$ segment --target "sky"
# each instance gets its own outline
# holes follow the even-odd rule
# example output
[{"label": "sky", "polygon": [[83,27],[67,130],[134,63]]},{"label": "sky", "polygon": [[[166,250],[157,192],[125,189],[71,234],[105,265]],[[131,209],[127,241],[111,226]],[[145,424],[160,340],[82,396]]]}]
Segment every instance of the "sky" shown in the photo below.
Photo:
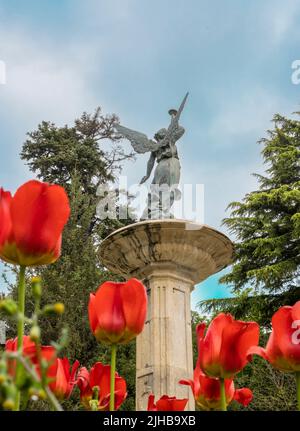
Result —
[{"label": "sky", "polygon": [[[184,94],[189,90],[190,96],[180,121],[187,131],[177,145],[182,166],[182,183],[205,185],[204,222],[228,234],[220,222],[227,215],[226,208],[230,202],[242,199],[245,194],[257,188],[256,180],[250,173],[264,171],[258,140],[265,136],[275,113],[292,116],[292,112],[299,111],[300,87],[292,83],[292,63],[300,57],[300,2],[296,0],[226,0],[86,0],[0,1],[0,66],[4,62],[6,66],[6,85],[0,84],[0,186],[13,192],[23,182],[34,176],[18,157],[27,132],[34,130],[42,120],[53,121],[58,125],[71,124],[83,111],[92,112],[100,105],[105,113],[116,113],[123,124],[152,136],[159,128],[168,126],[168,109],[178,106]],[[230,287],[218,284],[218,273],[197,286],[192,295],[193,309],[199,300],[230,296]],[[133,162],[126,163],[122,172],[128,176],[128,184],[137,183],[144,174],[147,155],[141,155]],[[123,144],[129,151],[129,143]]]}]

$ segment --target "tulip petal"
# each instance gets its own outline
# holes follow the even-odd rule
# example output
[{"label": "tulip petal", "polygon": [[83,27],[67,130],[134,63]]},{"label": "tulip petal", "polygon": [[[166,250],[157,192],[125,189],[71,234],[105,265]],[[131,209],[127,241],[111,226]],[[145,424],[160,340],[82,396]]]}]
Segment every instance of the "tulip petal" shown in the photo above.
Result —
[{"label": "tulip petal", "polygon": [[93,333],[95,333],[96,329],[97,329],[98,321],[96,312],[95,307],[95,295],[91,293],[90,296],[88,307],[88,311],[90,326]]},{"label": "tulip petal", "polygon": [[220,383],[219,379],[207,377],[203,372],[200,376],[200,391],[207,401],[214,400],[219,400],[220,398]]},{"label": "tulip petal", "polygon": [[198,323],[196,327],[196,332],[197,344],[198,350],[199,352],[199,347],[200,341],[204,338],[204,334],[206,326],[206,324],[204,323]]},{"label": "tulip petal", "polygon": [[0,254],[1,252],[1,248],[5,243],[8,239],[11,233],[12,225],[11,218],[10,209],[12,198],[10,192],[5,192],[1,187],[0,189]]},{"label": "tulip petal", "polygon": [[76,378],[75,380],[76,373],[80,365],[80,363],[77,359],[73,364],[70,375],[70,379],[73,384],[73,381],[75,385],[76,382]]},{"label": "tulip petal", "polygon": [[[115,391],[115,410],[118,410],[124,401],[127,397],[127,392],[124,393],[123,390],[121,391]],[[109,408],[109,405],[108,406]]]},{"label": "tulip petal", "polygon": [[163,395],[156,403],[157,410],[160,411],[183,411],[185,408],[188,401],[188,399],[178,399],[174,397],[168,397],[167,395]]},{"label": "tulip petal", "polygon": [[194,384],[193,380],[187,379],[182,379],[177,383],[184,385],[191,386],[192,388]]},{"label": "tulip petal", "polygon": [[266,348],[264,348],[257,346],[252,347],[248,350],[247,355],[248,360],[251,360],[252,355],[255,354],[260,356],[272,364],[276,368],[284,372],[290,372],[294,371],[293,368],[289,362],[284,356],[275,340],[274,331],[270,335]]},{"label": "tulip petal", "polygon": [[65,369],[64,364],[62,360],[58,358],[56,361],[56,368],[55,372],[53,372],[51,376],[48,375],[48,377],[53,377],[56,379],[49,384],[50,388],[58,398],[63,398],[64,396],[68,391],[68,382],[67,377],[65,373]]},{"label": "tulip petal", "polygon": [[253,346],[249,348],[247,352],[247,359],[250,360],[252,359],[252,355],[258,355],[265,359],[266,360],[268,360],[268,355],[267,357],[266,349],[259,346]]},{"label": "tulip petal", "polygon": [[117,410],[126,398],[127,396],[127,388],[126,381],[116,373],[115,382],[115,409]]},{"label": "tulip petal", "polygon": [[299,332],[300,322],[300,308],[296,302],[296,307],[286,306],[281,307],[272,317],[272,322],[274,342],[282,354],[282,360],[288,363],[293,371],[300,371],[300,352],[299,335],[297,338],[297,333]]},{"label": "tulip petal", "polygon": [[253,394],[251,390],[248,388],[243,388],[235,390],[234,396],[234,400],[236,400],[236,401],[244,406],[247,406],[251,402],[253,398]]},{"label": "tulip petal", "polygon": [[13,198],[11,205],[11,213],[14,237],[17,248],[24,254],[33,255],[53,255],[53,262],[57,257],[57,248],[63,228],[67,221],[69,216],[70,210],[68,198],[64,190],[61,186],[48,184],[33,180],[26,183],[17,190]]},{"label": "tulip petal", "polygon": [[146,290],[144,286],[138,279],[132,278],[125,283],[120,290],[121,294],[124,314],[127,330],[135,335],[139,334],[143,329],[146,317],[147,309],[147,295]]},{"label": "tulip petal", "polygon": [[247,352],[249,348],[258,344],[259,338],[259,325],[255,322],[246,322],[235,320],[233,320],[230,325],[226,326],[223,331],[222,345],[220,355],[220,362],[222,365],[223,373],[223,377],[231,377],[242,369],[247,363]]},{"label": "tulip petal", "polygon": [[85,391],[89,388],[89,373],[86,367],[81,367],[79,371],[77,376],[76,383],[80,390],[80,393],[81,397],[84,396]]},{"label": "tulip petal", "polygon": [[[205,399],[206,405],[212,408],[219,408],[220,400],[221,393],[220,380],[216,378],[211,378],[207,376],[201,371],[200,378],[200,390],[198,396],[201,394],[203,399]],[[233,398],[234,392],[234,386],[233,379],[225,379],[224,383],[225,387],[226,403],[229,404]]]},{"label": "tulip petal", "polygon": [[300,319],[300,301],[299,301],[295,303],[292,308],[292,317],[293,321],[295,321]]},{"label": "tulip petal", "polygon": [[221,313],[213,319],[209,326],[204,339],[200,339],[199,344],[199,359],[201,368],[205,373],[211,377],[219,377],[220,373],[220,363],[219,359],[222,343],[223,332],[225,328],[229,326],[233,322],[233,317],[229,314]]},{"label": "tulip petal", "polygon": [[154,402],[155,396],[152,394],[150,394],[148,398],[148,402],[147,411],[157,411],[157,410],[156,406]]},{"label": "tulip petal", "polygon": [[100,329],[108,334],[110,341],[114,343],[118,342],[120,337],[126,328],[126,323],[122,304],[121,289],[122,283],[115,283],[107,281],[100,286],[96,293],[94,302],[96,315]]},{"label": "tulip petal", "polygon": [[[90,388],[97,386],[99,387],[99,409],[104,410],[108,409],[110,396],[110,365],[104,365],[98,361],[92,368],[90,372],[89,380],[89,384]],[[125,399],[127,395],[126,381],[115,372],[115,407],[117,410]]]},{"label": "tulip petal", "polygon": [[195,395],[194,386],[194,382],[195,381],[186,379],[182,379],[177,383],[184,385],[190,386],[192,390],[194,397]]}]

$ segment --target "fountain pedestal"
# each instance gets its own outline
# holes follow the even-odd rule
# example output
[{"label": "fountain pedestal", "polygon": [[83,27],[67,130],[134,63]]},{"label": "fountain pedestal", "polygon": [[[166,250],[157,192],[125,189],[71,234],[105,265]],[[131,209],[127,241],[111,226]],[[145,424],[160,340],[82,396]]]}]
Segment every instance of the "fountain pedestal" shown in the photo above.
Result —
[{"label": "fountain pedestal", "polygon": [[136,410],[146,410],[149,393],[154,393],[156,399],[165,394],[179,398],[190,398],[186,410],[194,410],[194,399],[188,387],[177,384],[181,378],[193,378],[193,360],[191,322],[190,295],[195,285],[227,266],[231,260],[233,248],[231,241],[224,235],[211,227],[183,220],[167,219],[163,220],[148,220],[124,227],[110,234],[102,243],[100,249],[100,261],[110,270],[127,278],[135,277],[142,280],[147,289],[148,299],[148,313],[144,331],[137,338],[136,371]]}]

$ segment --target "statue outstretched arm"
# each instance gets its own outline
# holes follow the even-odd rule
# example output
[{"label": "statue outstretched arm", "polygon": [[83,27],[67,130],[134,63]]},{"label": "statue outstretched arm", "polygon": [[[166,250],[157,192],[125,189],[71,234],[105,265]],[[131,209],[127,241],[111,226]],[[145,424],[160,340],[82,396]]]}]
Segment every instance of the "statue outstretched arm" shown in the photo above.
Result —
[{"label": "statue outstretched arm", "polygon": [[140,184],[142,184],[150,177],[155,161],[156,158],[155,153],[151,152],[151,154],[147,164],[147,171],[145,176],[141,179]]},{"label": "statue outstretched arm", "polygon": [[179,119],[182,112],[184,108],[189,93],[186,93],[186,94],[178,110],[175,114],[171,114],[171,121],[167,131],[167,134],[164,139],[162,143],[163,147],[166,143],[174,143],[181,138],[185,131],[185,129],[179,125]]}]

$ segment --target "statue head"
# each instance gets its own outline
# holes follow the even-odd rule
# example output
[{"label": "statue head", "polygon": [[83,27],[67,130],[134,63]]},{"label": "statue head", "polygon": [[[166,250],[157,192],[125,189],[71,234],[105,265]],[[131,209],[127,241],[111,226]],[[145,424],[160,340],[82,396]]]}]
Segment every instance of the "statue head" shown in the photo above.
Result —
[{"label": "statue head", "polygon": [[157,140],[155,141],[159,141],[161,140],[165,137],[167,133],[167,129],[165,128],[163,128],[159,130],[155,133],[154,138]]},{"label": "statue head", "polygon": [[177,113],[178,111],[177,110],[172,108],[173,109],[171,109],[168,111],[169,115],[174,117]]}]

